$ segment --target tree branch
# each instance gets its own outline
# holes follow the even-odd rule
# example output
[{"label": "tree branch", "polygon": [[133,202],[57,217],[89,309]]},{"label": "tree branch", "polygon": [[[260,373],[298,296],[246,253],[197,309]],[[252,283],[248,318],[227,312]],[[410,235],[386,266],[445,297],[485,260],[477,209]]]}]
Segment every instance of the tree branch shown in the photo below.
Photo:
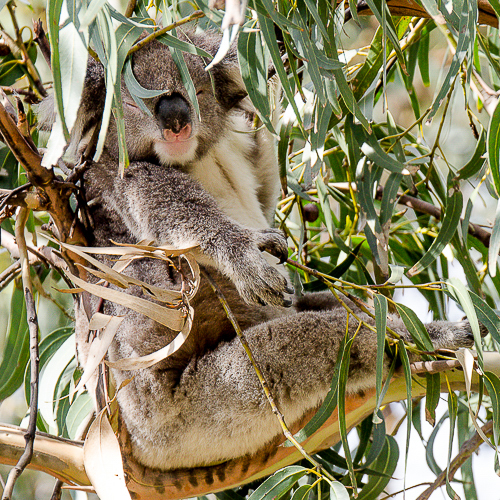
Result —
[{"label": "tree branch", "polygon": [[[446,483],[446,476],[451,481],[458,470],[483,442],[483,440],[480,435],[476,432],[470,440],[464,442],[457,455],[450,464],[449,469],[443,470],[441,474],[436,478],[435,482],[420,495],[416,500],[428,500],[433,492],[438,488],[442,486]],[[485,435],[490,436],[493,432],[493,421],[488,421],[481,429]]]},{"label": "tree branch", "polygon": [[[301,459],[302,455],[294,448],[280,446],[284,439],[275,442],[254,455],[232,460],[219,465],[170,471],[162,471],[145,468],[133,460],[130,442],[123,425],[119,429],[124,462],[124,466],[130,491],[136,494],[136,500],[172,500],[202,495],[212,492],[235,487],[257,480]],[[85,486],[90,484],[83,465],[83,443],[72,441],[38,432],[35,439],[33,460],[28,467],[45,472],[70,484]],[[24,448],[24,430],[13,426],[0,425],[0,463],[12,465],[16,463]],[[334,412],[325,424],[307,440],[302,444],[309,454],[331,447],[340,440],[340,435],[337,412]],[[352,428],[373,412],[376,405],[375,390],[360,396],[350,395],[346,401],[346,416],[348,429]],[[406,388],[404,376],[397,376],[392,381],[382,404],[406,399]],[[500,353],[484,352],[485,370],[500,374]],[[447,371],[447,378],[452,390],[463,390],[465,386],[463,372],[459,370]],[[418,384],[413,384],[412,393],[415,398],[426,394],[425,380],[421,379]],[[473,390],[478,389],[478,377],[473,375]],[[443,393],[448,391],[448,384],[444,382],[442,388]],[[297,432],[297,426],[292,426],[292,432]],[[313,411],[307,418],[313,417]]]},{"label": "tree branch", "polygon": [[[397,203],[412,209],[417,212],[428,214],[440,220],[442,215],[441,209],[432,204],[415,197],[399,193]],[[488,249],[491,236],[491,234],[480,226],[469,222],[468,233],[477,239]],[[345,182],[340,182],[338,183],[329,183],[330,186],[343,192],[349,192],[350,189],[356,190],[356,185]],[[384,186],[378,186],[375,198],[381,201],[384,190]]]},{"label": "tree branch", "polygon": [[[413,0],[388,0],[387,4],[392,15],[397,16],[407,16],[425,18],[429,18],[431,17],[423,7]],[[478,23],[488,25],[494,27],[498,27],[498,19],[493,9],[487,0],[477,0],[478,10]],[[365,1],[358,1],[357,6],[357,11],[359,15],[364,16],[374,15]],[[345,19],[347,21],[352,19],[352,14],[347,7]],[[337,0],[338,3],[343,0]]]},{"label": "tree branch", "polygon": [[30,395],[29,418],[28,429],[24,436],[26,445],[24,451],[16,465],[9,473],[7,481],[2,496],[2,500],[11,500],[15,484],[21,474],[31,461],[33,454],[33,450],[38,412],[38,389],[39,375],[38,371],[39,363],[38,330],[38,325],[29,267],[28,253],[24,233],[25,227],[29,212],[26,208],[21,208],[16,219],[15,231],[17,243],[20,255],[22,280],[25,298],[27,319],[29,328],[30,362]]},{"label": "tree branch", "polygon": [[[53,436],[49,434],[37,432],[35,436],[33,458],[28,468],[45,472],[70,484],[79,485],[91,485],[86,475],[83,463],[83,443]],[[0,464],[15,465],[24,451],[24,435],[27,430],[14,426],[0,424]]]},{"label": "tree branch", "polygon": [[0,132],[4,141],[25,170],[29,180],[37,189],[40,196],[46,197],[47,203],[46,207],[53,219],[62,241],[85,245],[86,240],[83,229],[79,223],[74,224],[75,216],[69,205],[69,198],[72,191],[70,185],[57,179],[54,174],[53,169],[47,169],[41,165],[41,156],[30,147],[7,112],[2,104],[0,104]]}]

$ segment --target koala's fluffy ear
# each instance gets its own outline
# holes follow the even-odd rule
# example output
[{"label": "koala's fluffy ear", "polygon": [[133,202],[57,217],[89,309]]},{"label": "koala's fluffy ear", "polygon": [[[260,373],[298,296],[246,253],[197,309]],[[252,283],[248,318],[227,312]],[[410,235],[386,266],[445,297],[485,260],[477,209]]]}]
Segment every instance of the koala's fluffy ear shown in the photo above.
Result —
[{"label": "koala's fluffy ear", "polygon": [[105,78],[105,73],[102,64],[89,57],[84,85],[84,89],[82,95],[80,108],[80,112],[85,118],[89,125],[94,125],[101,117],[104,107],[106,93]]}]

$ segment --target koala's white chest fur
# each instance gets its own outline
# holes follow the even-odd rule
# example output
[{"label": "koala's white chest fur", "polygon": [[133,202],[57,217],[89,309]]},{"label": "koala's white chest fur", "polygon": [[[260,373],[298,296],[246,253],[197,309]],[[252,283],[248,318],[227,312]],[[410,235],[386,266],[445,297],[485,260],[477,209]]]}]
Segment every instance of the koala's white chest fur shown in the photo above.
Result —
[{"label": "koala's white chest fur", "polygon": [[[255,167],[255,156],[259,154],[257,150],[253,132],[244,117],[240,115],[234,115],[226,134],[220,141],[215,148],[199,161],[194,163],[189,173],[195,179],[214,197],[222,211],[234,220],[250,228],[261,229],[269,227],[257,194],[260,187],[260,181],[256,174]],[[272,164],[272,168],[276,169],[276,165]]]}]

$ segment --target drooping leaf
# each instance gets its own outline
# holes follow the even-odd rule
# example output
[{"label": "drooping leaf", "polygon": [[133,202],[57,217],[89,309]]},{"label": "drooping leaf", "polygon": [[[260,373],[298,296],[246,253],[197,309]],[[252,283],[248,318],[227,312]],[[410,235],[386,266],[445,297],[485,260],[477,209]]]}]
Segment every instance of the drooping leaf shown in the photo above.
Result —
[{"label": "drooping leaf", "polygon": [[[388,310],[386,297],[380,294],[374,295],[375,316],[377,335],[377,345],[376,368],[376,400],[379,401],[382,387],[384,363],[385,351],[385,340],[387,321],[387,316]],[[378,406],[375,407],[373,419],[375,424],[380,423],[380,419],[378,416]]]},{"label": "drooping leaf", "polygon": [[441,253],[452,238],[457,230],[462,210],[463,202],[463,196],[460,191],[454,190],[447,200],[447,204],[442,221],[442,225],[438,235],[422,258],[406,273],[408,277],[414,276],[432,264]]},{"label": "drooping leaf", "polygon": [[388,435],[385,440],[385,445],[373,466],[374,469],[385,474],[382,476],[371,476],[358,495],[358,500],[375,500],[384,490],[395,470],[399,459],[399,450],[397,442],[393,437]]},{"label": "drooping leaf", "polygon": [[101,413],[94,421],[91,426],[87,435],[84,446],[84,458],[85,470],[96,492],[101,500],[115,500],[118,498],[125,500],[130,500],[131,498],[126,486],[121,453],[118,441],[110,424],[106,413]]},{"label": "drooping leaf", "polygon": [[277,500],[284,495],[296,484],[298,480],[309,472],[305,467],[294,465],[296,466],[290,466],[278,471],[263,482],[248,498],[248,500]]},{"label": "drooping leaf", "polygon": [[0,367],[0,402],[11,395],[19,388],[22,383],[26,365],[29,359],[29,345],[28,326],[26,316],[26,307],[23,291],[14,286],[11,300],[8,332],[2,360]]}]

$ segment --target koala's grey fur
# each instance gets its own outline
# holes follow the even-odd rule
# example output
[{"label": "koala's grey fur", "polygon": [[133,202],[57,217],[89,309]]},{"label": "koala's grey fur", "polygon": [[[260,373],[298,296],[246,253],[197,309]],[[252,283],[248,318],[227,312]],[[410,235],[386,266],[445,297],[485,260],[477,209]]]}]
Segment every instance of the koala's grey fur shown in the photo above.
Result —
[{"label": "koala's grey fur", "polygon": [[[90,169],[85,180],[95,226],[95,245],[110,245],[110,240],[134,243],[147,238],[157,244],[183,245],[196,244],[201,248],[200,262],[210,270],[224,293],[265,376],[276,401],[290,426],[321,403],[329,388],[339,346],[347,327],[352,336],[359,326],[329,294],[307,295],[290,308],[289,286],[285,277],[265,257],[264,250],[282,259],[287,257],[287,245],[282,233],[269,227],[278,188],[278,174],[272,143],[265,130],[253,131],[247,119],[252,106],[244,99],[245,93],[233,51],[208,74],[201,56],[184,55],[197,91],[202,120],[198,119],[167,47],[154,41],[133,55],[133,72],[143,87],[181,96],[188,108],[192,143],[170,147],[163,138],[171,132],[162,129],[158,112],[161,96],[145,101],[153,116],[147,116],[133,102],[124,84],[122,89],[127,143],[131,163],[122,179],[118,174],[118,151],[115,125],[111,122],[101,161]],[[152,368],[135,372],[112,371],[118,386],[127,379],[133,379],[117,393],[121,414],[129,432],[136,460],[149,467],[167,469],[208,465],[256,452],[282,432],[255,374],[219,301],[204,280],[192,304],[195,311],[192,333],[179,351]],[[170,343],[177,333],[121,306],[105,303],[104,312],[125,316],[108,356],[111,360],[148,354]],[[82,151],[99,121],[104,101],[103,71],[96,63],[90,63],[80,113],[70,149],[75,153]],[[376,338],[372,331],[362,327],[352,347],[348,393],[374,387]],[[127,273],[144,281],[170,289],[179,286],[179,276],[163,262],[140,259],[127,268]],[[456,324],[432,323],[431,331],[436,347],[470,345],[472,336],[467,322]],[[218,35],[189,33],[191,42],[214,54],[220,41]],[[408,334],[399,320],[392,320],[389,326],[408,339]],[[374,324],[368,316],[357,310],[361,319]],[[136,288],[131,293],[142,295]]]}]

